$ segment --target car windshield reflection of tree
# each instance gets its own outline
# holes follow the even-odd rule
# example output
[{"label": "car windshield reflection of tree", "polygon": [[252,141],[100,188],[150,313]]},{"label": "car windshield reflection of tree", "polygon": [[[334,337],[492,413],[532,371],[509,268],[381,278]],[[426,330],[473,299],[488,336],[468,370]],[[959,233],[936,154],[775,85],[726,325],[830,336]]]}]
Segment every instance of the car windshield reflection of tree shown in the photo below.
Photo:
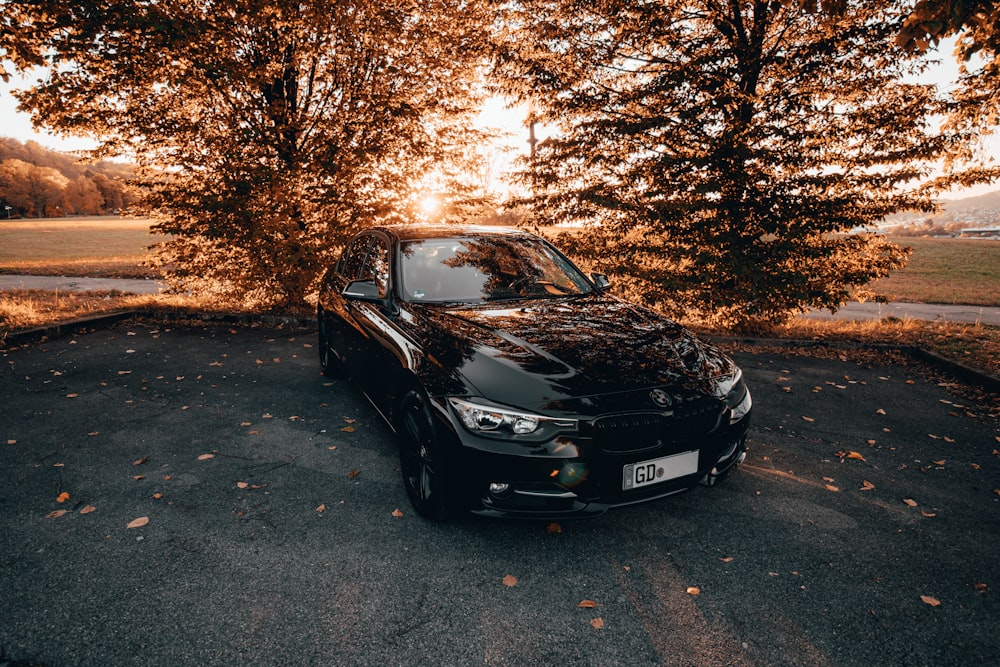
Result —
[{"label": "car windshield reflection of tree", "polygon": [[470,238],[466,239],[430,239],[403,243],[402,295],[405,300],[414,302],[471,304],[502,300],[579,295],[589,292],[591,288],[585,277],[564,259],[539,240],[498,238]]}]

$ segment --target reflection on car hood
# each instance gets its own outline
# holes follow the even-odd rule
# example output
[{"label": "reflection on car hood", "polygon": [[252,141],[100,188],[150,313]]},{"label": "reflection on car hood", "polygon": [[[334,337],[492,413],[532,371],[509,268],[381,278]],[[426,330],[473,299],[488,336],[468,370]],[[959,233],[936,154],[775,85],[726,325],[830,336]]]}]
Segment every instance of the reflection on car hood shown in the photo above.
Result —
[{"label": "reflection on car hood", "polygon": [[702,390],[714,393],[711,380],[730,376],[736,368],[729,358],[669,319],[611,297],[595,293],[584,297],[453,308],[423,305],[412,306],[413,322],[430,360],[443,369],[454,369],[485,396],[501,402],[528,407],[569,399],[664,385],[698,385]]}]

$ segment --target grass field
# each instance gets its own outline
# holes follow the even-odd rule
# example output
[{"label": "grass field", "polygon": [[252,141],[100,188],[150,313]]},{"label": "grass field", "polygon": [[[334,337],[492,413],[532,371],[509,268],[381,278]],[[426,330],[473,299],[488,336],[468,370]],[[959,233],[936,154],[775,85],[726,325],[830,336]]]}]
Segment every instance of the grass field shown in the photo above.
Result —
[{"label": "grass field", "polygon": [[871,285],[875,291],[893,301],[1000,306],[1000,240],[907,238],[894,240],[898,243],[912,248],[911,260],[905,268]]},{"label": "grass field", "polygon": [[150,220],[142,218],[85,217],[65,219],[0,221],[0,272],[34,275],[62,275],[78,277],[149,277],[149,271],[140,264],[149,255],[148,247],[164,238],[150,233]]},{"label": "grass field", "polygon": [[[129,218],[86,218],[33,221],[0,221],[0,273],[106,277],[149,277],[149,271],[140,264],[148,255],[148,247],[163,238],[149,234],[149,220]],[[891,300],[1000,306],[1000,241],[913,238],[897,241],[914,249],[908,267],[872,285],[877,292]],[[840,321],[823,322],[798,318],[772,332],[777,337],[816,340],[839,340],[918,345],[1000,376],[1000,327],[894,320],[871,323]],[[211,308],[210,304],[199,304],[197,297],[141,297],[111,293],[47,293],[38,291],[0,292],[0,341],[5,332],[122,308]]]}]

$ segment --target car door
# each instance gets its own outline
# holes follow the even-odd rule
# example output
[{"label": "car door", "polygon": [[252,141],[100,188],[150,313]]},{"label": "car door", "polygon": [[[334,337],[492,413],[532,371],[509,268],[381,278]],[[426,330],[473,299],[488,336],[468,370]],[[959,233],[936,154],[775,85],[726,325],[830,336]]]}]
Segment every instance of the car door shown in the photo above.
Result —
[{"label": "car door", "polygon": [[344,289],[345,337],[344,363],[347,372],[384,414],[388,414],[392,380],[397,377],[400,366],[400,335],[394,319],[390,294],[390,245],[387,238],[374,234],[367,248],[364,259]]}]

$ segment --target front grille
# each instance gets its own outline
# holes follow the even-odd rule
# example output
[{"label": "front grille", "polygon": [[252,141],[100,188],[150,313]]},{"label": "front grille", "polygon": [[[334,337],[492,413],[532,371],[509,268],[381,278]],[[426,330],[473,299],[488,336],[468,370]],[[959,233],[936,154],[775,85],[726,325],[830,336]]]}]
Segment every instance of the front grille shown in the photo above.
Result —
[{"label": "front grille", "polygon": [[717,429],[725,409],[724,404],[717,400],[703,399],[677,404],[671,413],[631,413],[607,416],[597,419],[593,424],[595,441],[602,452],[616,454],[636,453],[660,448],[666,445],[680,445],[707,436]]}]

